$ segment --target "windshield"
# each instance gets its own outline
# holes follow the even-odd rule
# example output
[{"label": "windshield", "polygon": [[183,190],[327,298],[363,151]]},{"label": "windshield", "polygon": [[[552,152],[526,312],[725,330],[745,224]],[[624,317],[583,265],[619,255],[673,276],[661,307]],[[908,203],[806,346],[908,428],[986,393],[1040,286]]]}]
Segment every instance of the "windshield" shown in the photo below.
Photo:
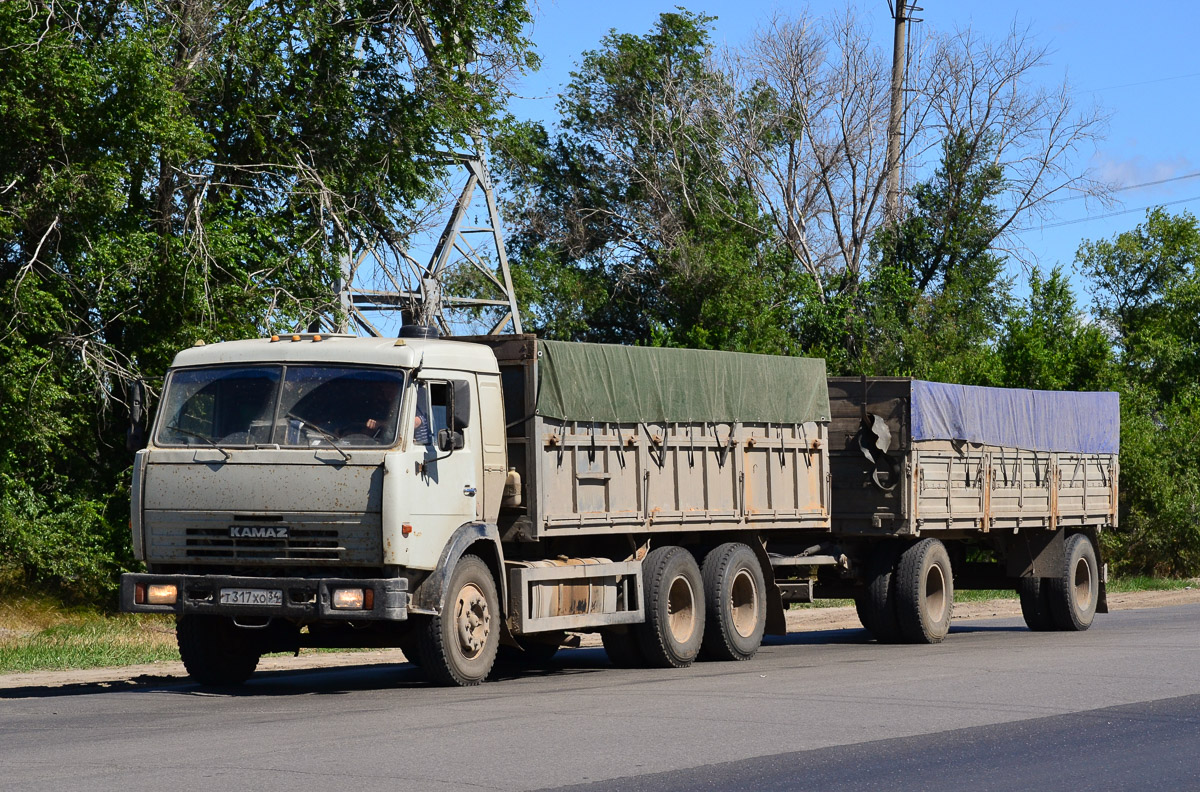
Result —
[{"label": "windshield", "polygon": [[277,445],[291,447],[355,447],[390,446],[395,443],[405,374],[401,371],[374,368],[309,365],[267,366],[180,369],[171,373],[163,400],[162,419],[155,442],[167,446],[215,445],[220,446]]}]

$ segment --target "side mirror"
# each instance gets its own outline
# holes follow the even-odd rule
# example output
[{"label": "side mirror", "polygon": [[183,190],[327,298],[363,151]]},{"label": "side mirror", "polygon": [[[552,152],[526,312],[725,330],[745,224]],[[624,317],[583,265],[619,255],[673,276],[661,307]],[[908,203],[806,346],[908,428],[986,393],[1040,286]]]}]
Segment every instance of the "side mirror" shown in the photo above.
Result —
[{"label": "side mirror", "polygon": [[450,452],[464,448],[464,438],[461,432],[448,429],[440,429],[437,435],[437,446],[440,451],[445,452]]},{"label": "side mirror", "polygon": [[452,399],[451,406],[453,414],[453,427],[460,430],[470,425],[471,405],[471,399],[469,381],[455,380],[450,383],[452,387]]},{"label": "side mirror", "polygon": [[145,413],[144,408],[145,387],[141,379],[131,383],[130,393],[129,425],[127,429],[126,445],[128,450],[132,452],[138,451],[145,447],[146,441]]}]

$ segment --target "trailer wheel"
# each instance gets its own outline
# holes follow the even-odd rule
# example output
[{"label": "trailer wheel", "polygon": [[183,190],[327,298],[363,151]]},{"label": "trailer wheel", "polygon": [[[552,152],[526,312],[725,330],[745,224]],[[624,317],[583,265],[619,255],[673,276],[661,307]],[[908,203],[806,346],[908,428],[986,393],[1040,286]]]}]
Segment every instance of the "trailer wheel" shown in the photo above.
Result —
[{"label": "trailer wheel", "polygon": [[178,618],[176,624],[176,637],[181,659],[189,675],[201,685],[220,686],[239,685],[248,679],[256,669],[260,656],[258,649],[229,618],[205,615],[187,615]]},{"label": "trailer wheel", "polygon": [[1093,621],[1097,606],[1099,593],[1099,579],[1097,558],[1094,546],[1086,534],[1076,533],[1066,539],[1064,566],[1057,577],[1045,580],[1043,584],[1049,591],[1049,605],[1055,628],[1064,631],[1080,631],[1088,629]]},{"label": "trailer wheel", "polygon": [[901,634],[896,611],[896,595],[895,591],[896,569],[900,555],[898,547],[892,543],[885,543],[874,550],[867,564],[867,588],[856,597],[855,604],[860,621],[879,643],[895,643],[900,640]]},{"label": "trailer wheel", "polygon": [[601,637],[604,648],[612,665],[618,668],[635,668],[642,667],[647,663],[636,638],[629,626],[617,626],[601,630]]},{"label": "trailer wheel", "polygon": [[1050,588],[1045,580],[1037,577],[1027,577],[1018,579],[1017,586],[1023,619],[1031,631],[1051,631],[1055,629],[1055,624],[1050,605]]},{"label": "trailer wheel", "polygon": [[706,619],[701,656],[707,659],[735,661],[748,660],[754,656],[761,644],[766,622],[765,593],[765,580],[760,564],[752,549],[742,543],[726,543],[708,553],[702,566]]},{"label": "trailer wheel", "polygon": [[904,641],[911,643],[937,643],[943,640],[949,630],[953,605],[953,583],[950,559],[944,545],[937,539],[923,539],[902,552],[896,574],[896,610],[901,636]]},{"label": "trailer wheel", "polygon": [[469,686],[478,685],[486,679],[496,659],[500,630],[500,608],[495,582],[486,564],[476,556],[468,554],[461,557],[450,578],[449,595],[441,614],[430,617],[419,629],[417,637],[419,664],[435,682],[446,685]]},{"label": "trailer wheel", "polygon": [[695,660],[702,645],[705,622],[705,604],[703,580],[695,559],[689,551],[677,546],[664,546],[650,552],[643,562],[643,597],[646,621],[633,627],[646,664],[652,667],[686,667]]}]

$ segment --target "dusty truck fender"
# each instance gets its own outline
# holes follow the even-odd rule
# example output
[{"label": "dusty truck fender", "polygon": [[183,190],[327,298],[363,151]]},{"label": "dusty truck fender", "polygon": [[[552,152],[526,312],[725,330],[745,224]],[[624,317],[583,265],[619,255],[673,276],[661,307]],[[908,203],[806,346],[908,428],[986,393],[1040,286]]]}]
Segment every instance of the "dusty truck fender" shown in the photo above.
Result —
[{"label": "dusty truck fender", "polygon": [[413,591],[409,603],[409,613],[436,615],[442,613],[448,594],[449,578],[455,566],[468,549],[472,549],[488,565],[499,588],[501,609],[506,618],[508,597],[506,579],[503,574],[504,560],[498,529],[494,524],[479,522],[471,522],[460,525],[445,544],[436,567]]}]

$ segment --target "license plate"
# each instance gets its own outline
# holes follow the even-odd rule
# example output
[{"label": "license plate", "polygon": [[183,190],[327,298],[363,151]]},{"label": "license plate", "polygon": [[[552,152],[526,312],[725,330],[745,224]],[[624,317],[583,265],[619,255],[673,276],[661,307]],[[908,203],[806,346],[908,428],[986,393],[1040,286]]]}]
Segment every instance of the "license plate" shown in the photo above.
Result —
[{"label": "license plate", "polygon": [[282,606],[282,590],[256,589],[221,589],[219,595],[220,604],[267,606]]}]

